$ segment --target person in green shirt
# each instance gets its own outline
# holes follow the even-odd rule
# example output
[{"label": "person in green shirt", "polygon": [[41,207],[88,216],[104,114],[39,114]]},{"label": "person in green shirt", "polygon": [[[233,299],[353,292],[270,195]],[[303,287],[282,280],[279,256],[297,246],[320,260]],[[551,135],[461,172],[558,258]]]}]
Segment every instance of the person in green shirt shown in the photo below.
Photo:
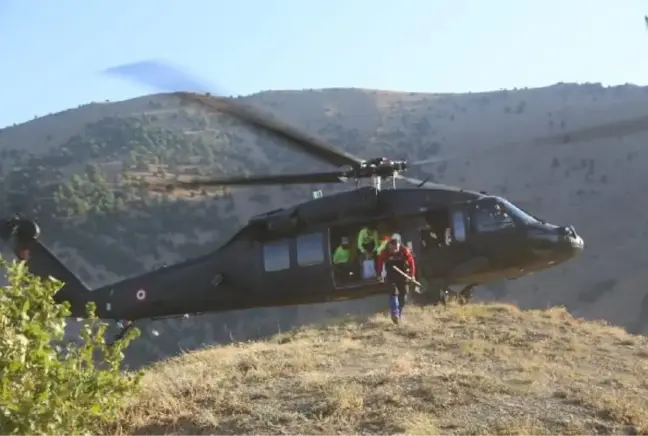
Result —
[{"label": "person in green shirt", "polygon": [[336,280],[337,280],[341,283],[345,283],[353,280],[355,275],[353,262],[351,264],[351,256],[349,238],[347,237],[342,237],[340,243],[334,252],[333,257],[333,261]]},{"label": "person in green shirt", "polygon": [[371,223],[366,226],[360,230],[357,239],[357,246],[360,252],[365,254],[366,258],[372,258],[375,250],[379,244],[379,237],[378,232],[375,225]]},{"label": "person in green shirt", "polygon": [[348,263],[350,258],[349,241],[348,237],[342,237],[340,244],[336,249],[333,256],[333,263],[336,264]]}]

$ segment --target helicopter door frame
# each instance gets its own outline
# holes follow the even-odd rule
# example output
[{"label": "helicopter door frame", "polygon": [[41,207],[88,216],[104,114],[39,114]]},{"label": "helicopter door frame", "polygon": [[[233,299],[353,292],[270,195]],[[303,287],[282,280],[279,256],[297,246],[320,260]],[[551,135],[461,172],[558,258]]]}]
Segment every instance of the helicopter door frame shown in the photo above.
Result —
[{"label": "helicopter door frame", "polygon": [[[336,226],[329,226],[327,230],[329,243],[329,260],[330,274],[334,291],[340,291],[363,288],[385,286],[376,277],[375,281],[371,279],[367,280],[364,279],[354,280],[349,283],[345,283],[341,284],[336,278],[336,272],[335,265],[333,262],[334,254],[333,256],[334,251],[337,247],[333,242],[331,238],[332,229]],[[357,266],[357,270],[356,273],[360,274],[360,266],[358,266],[353,262],[354,267]],[[351,238],[352,245],[356,242],[355,238]],[[343,228],[347,226],[339,226]]]},{"label": "helicopter door frame", "polygon": [[447,226],[441,233],[439,225],[434,226],[437,238],[441,239],[438,245],[435,244],[425,249],[421,246],[419,259],[424,263],[416,270],[424,275],[426,280],[443,281],[452,272],[456,265],[470,259],[473,253],[473,248],[471,243],[472,235],[470,228],[470,210],[471,206],[469,202],[462,202],[438,207],[433,210],[445,213]]}]

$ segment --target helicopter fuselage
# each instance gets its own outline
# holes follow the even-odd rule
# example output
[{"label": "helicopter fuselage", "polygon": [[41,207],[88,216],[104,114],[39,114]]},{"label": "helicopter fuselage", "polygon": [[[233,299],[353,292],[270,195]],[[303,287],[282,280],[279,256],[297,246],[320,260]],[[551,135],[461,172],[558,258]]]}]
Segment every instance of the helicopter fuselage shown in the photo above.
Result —
[{"label": "helicopter fuselage", "polygon": [[[90,294],[106,296],[98,305],[103,316],[130,320],[173,315],[316,303],[365,297],[386,292],[386,285],[373,276],[363,276],[365,259],[356,245],[356,236],[361,228],[372,222],[383,236],[399,233],[404,243],[413,251],[417,264],[417,280],[432,290],[454,285],[478,285],[504,279],[512,279],[555,266],[576,256],[584,249],[583,241],[571,227],[559,227],[531,216],[503,198],[434,184],[434,188],[414,188],[379,190],[369,187],[318,198],[290,208],[272,211],[255,217],[228,242],[214,253],[111,285]],[[351,260],[345,264],[333,264],[333,254],[343,236],[351,240]]]},{"label": "helicopter fuselage", "polygon": [[[424,292],[455,285],[476,285],[518,277],[555,266],[576,256],[584,249],[583,241],[571,227],[560,227],[531,216],[503,198],[447,186],[429,184],[421,187],[380,190],[373,187],[365,187],[314,199],[289,208],[272,211],[255,217],[226,243],[212,253],[90,291],[41,243],[31,242],[28,266],[33,273],[42,277],[53,276],[65,283],[54,299],[70,302],[73,317],[84,317],[86,302],[93,301],[101,318],[128,320],[247,309],[251,308],[308,304],[365,297],[386,292],[387,288],[368,267],[367,260],[355,242],[358,231],[370,223],[375,225],[382,238],[397,232],[412,251],[417,263],[417,281],[425,285]],[[342,264],[333,264],[333,254],[343,237],[350,240],[350,260]],[[14,251],[21,252],[25,249],[14,245]]]}]

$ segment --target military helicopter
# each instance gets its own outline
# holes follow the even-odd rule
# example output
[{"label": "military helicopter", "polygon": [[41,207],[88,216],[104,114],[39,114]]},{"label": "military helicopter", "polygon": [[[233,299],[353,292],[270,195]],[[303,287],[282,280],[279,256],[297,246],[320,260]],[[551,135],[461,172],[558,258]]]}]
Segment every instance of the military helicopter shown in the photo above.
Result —
[{"label": "military helicopter", "polygon": [[[211,253],[101,287],[92,291],[39,241],[40,227],[27,216],[12,216],[0,223],[0,238],[8,243],[33,274],[42,277],[52,276],[65,283],[54,300],[70,302],[72,317],[84,317],[86,302],[95,301],[98,317],[120,321],[128,328],[136,321],[263,307],[308,304],[361,298],[387,292],[377,272],[366,274],[363,261],[354,259],[343,265],[333,263],[333,252],[343,238],[354,238],[362,227],[373,224],[383,233],[398,233],[414,254],[417,264],[417,276],[410,278],[421,295],[416,298],[423,304],[444,303],[451,286],[462,286],[457,294],[464,302],[469,300],[475,286],[498,280],[516,278],[566,262],[583,252],[584,243],[573,227],[551,224],[526,212],[503,197],[406,177],[401,174],[410,166],[405,160],[394,160],[382,157],[366,160],[335,148],[234,99],[184,91],[168,94],[208,110],[221,112],[272,133],[293,147],[340,169],[328,172],[240,177],[205,180],[176,181],[172,187],[185,189],[209,186],[238,186],[336,183],[357,183],[354,189],[329,195],[321,195],[290,207],[280,208],[255,216],[228,241]],[[648,129],[647,116],[535,140],[538,145],[612,137]],[[385,178],[393,183],[385,190],[381,184]],[[365,178],[373,182],[367,186],[357,185]],[[404,182],[408,187],[396,187],[396,180]]]}]

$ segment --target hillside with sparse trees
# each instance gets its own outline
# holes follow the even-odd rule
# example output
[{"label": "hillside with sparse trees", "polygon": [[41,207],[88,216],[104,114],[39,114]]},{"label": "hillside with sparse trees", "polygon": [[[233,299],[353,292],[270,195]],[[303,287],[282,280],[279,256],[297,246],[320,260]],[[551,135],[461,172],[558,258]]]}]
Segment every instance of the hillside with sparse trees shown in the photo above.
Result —
[{"label": "hillside with sparse trees", "polygon": [[[597,84],[558,84],[544,88],[458,94],[425,94],[356,89],[340,89],[264,92],[243,98],[340,147],[367,158],[385,156],[415,160],[438,156],[463,156],[448,163],[426,166],[412,176],[431,176],[433,180],[501,194],[547,220],[561,224],[573,224],[586,241],[586,252],[577,260],[538,275],[482,288],[477,293],[481,298],[511,301],[525,308],[561,304],[580,317],[603,318],[636,332],[648,332],[648,293],[643,286],[648,255],[643,248],[648,239],[641,192],[647,181],[648,152],[642,146],[648,135],[642,134],[611,140],[547,147],[518,145],[482,153],[490,147],[614,120],[648,114],[648,88],[629,85],[605,88]],[[43,239],[91,287],[213,250],[253,214],[308,199],[313,189],[323,189],[325,194],[339,188],[310,186],[201,191],[193,194],[154,194],[141,188],[140,183],[153,176],[250,174],[327,168],[280,145],[278,141],[231,118],[182,105],[166,95],[153,95],[125,101],[93,103],[0,130],[1,210],[19,210],[36,216],[43,230]],[[382,299],[281,309],[203,316],[185,321],[158,321],[150,325],[163,333],[157,340],[144,333],[134,359],[149,359],[212,342],[259,337],[343,312],[371,312],[383,306]]]}]

